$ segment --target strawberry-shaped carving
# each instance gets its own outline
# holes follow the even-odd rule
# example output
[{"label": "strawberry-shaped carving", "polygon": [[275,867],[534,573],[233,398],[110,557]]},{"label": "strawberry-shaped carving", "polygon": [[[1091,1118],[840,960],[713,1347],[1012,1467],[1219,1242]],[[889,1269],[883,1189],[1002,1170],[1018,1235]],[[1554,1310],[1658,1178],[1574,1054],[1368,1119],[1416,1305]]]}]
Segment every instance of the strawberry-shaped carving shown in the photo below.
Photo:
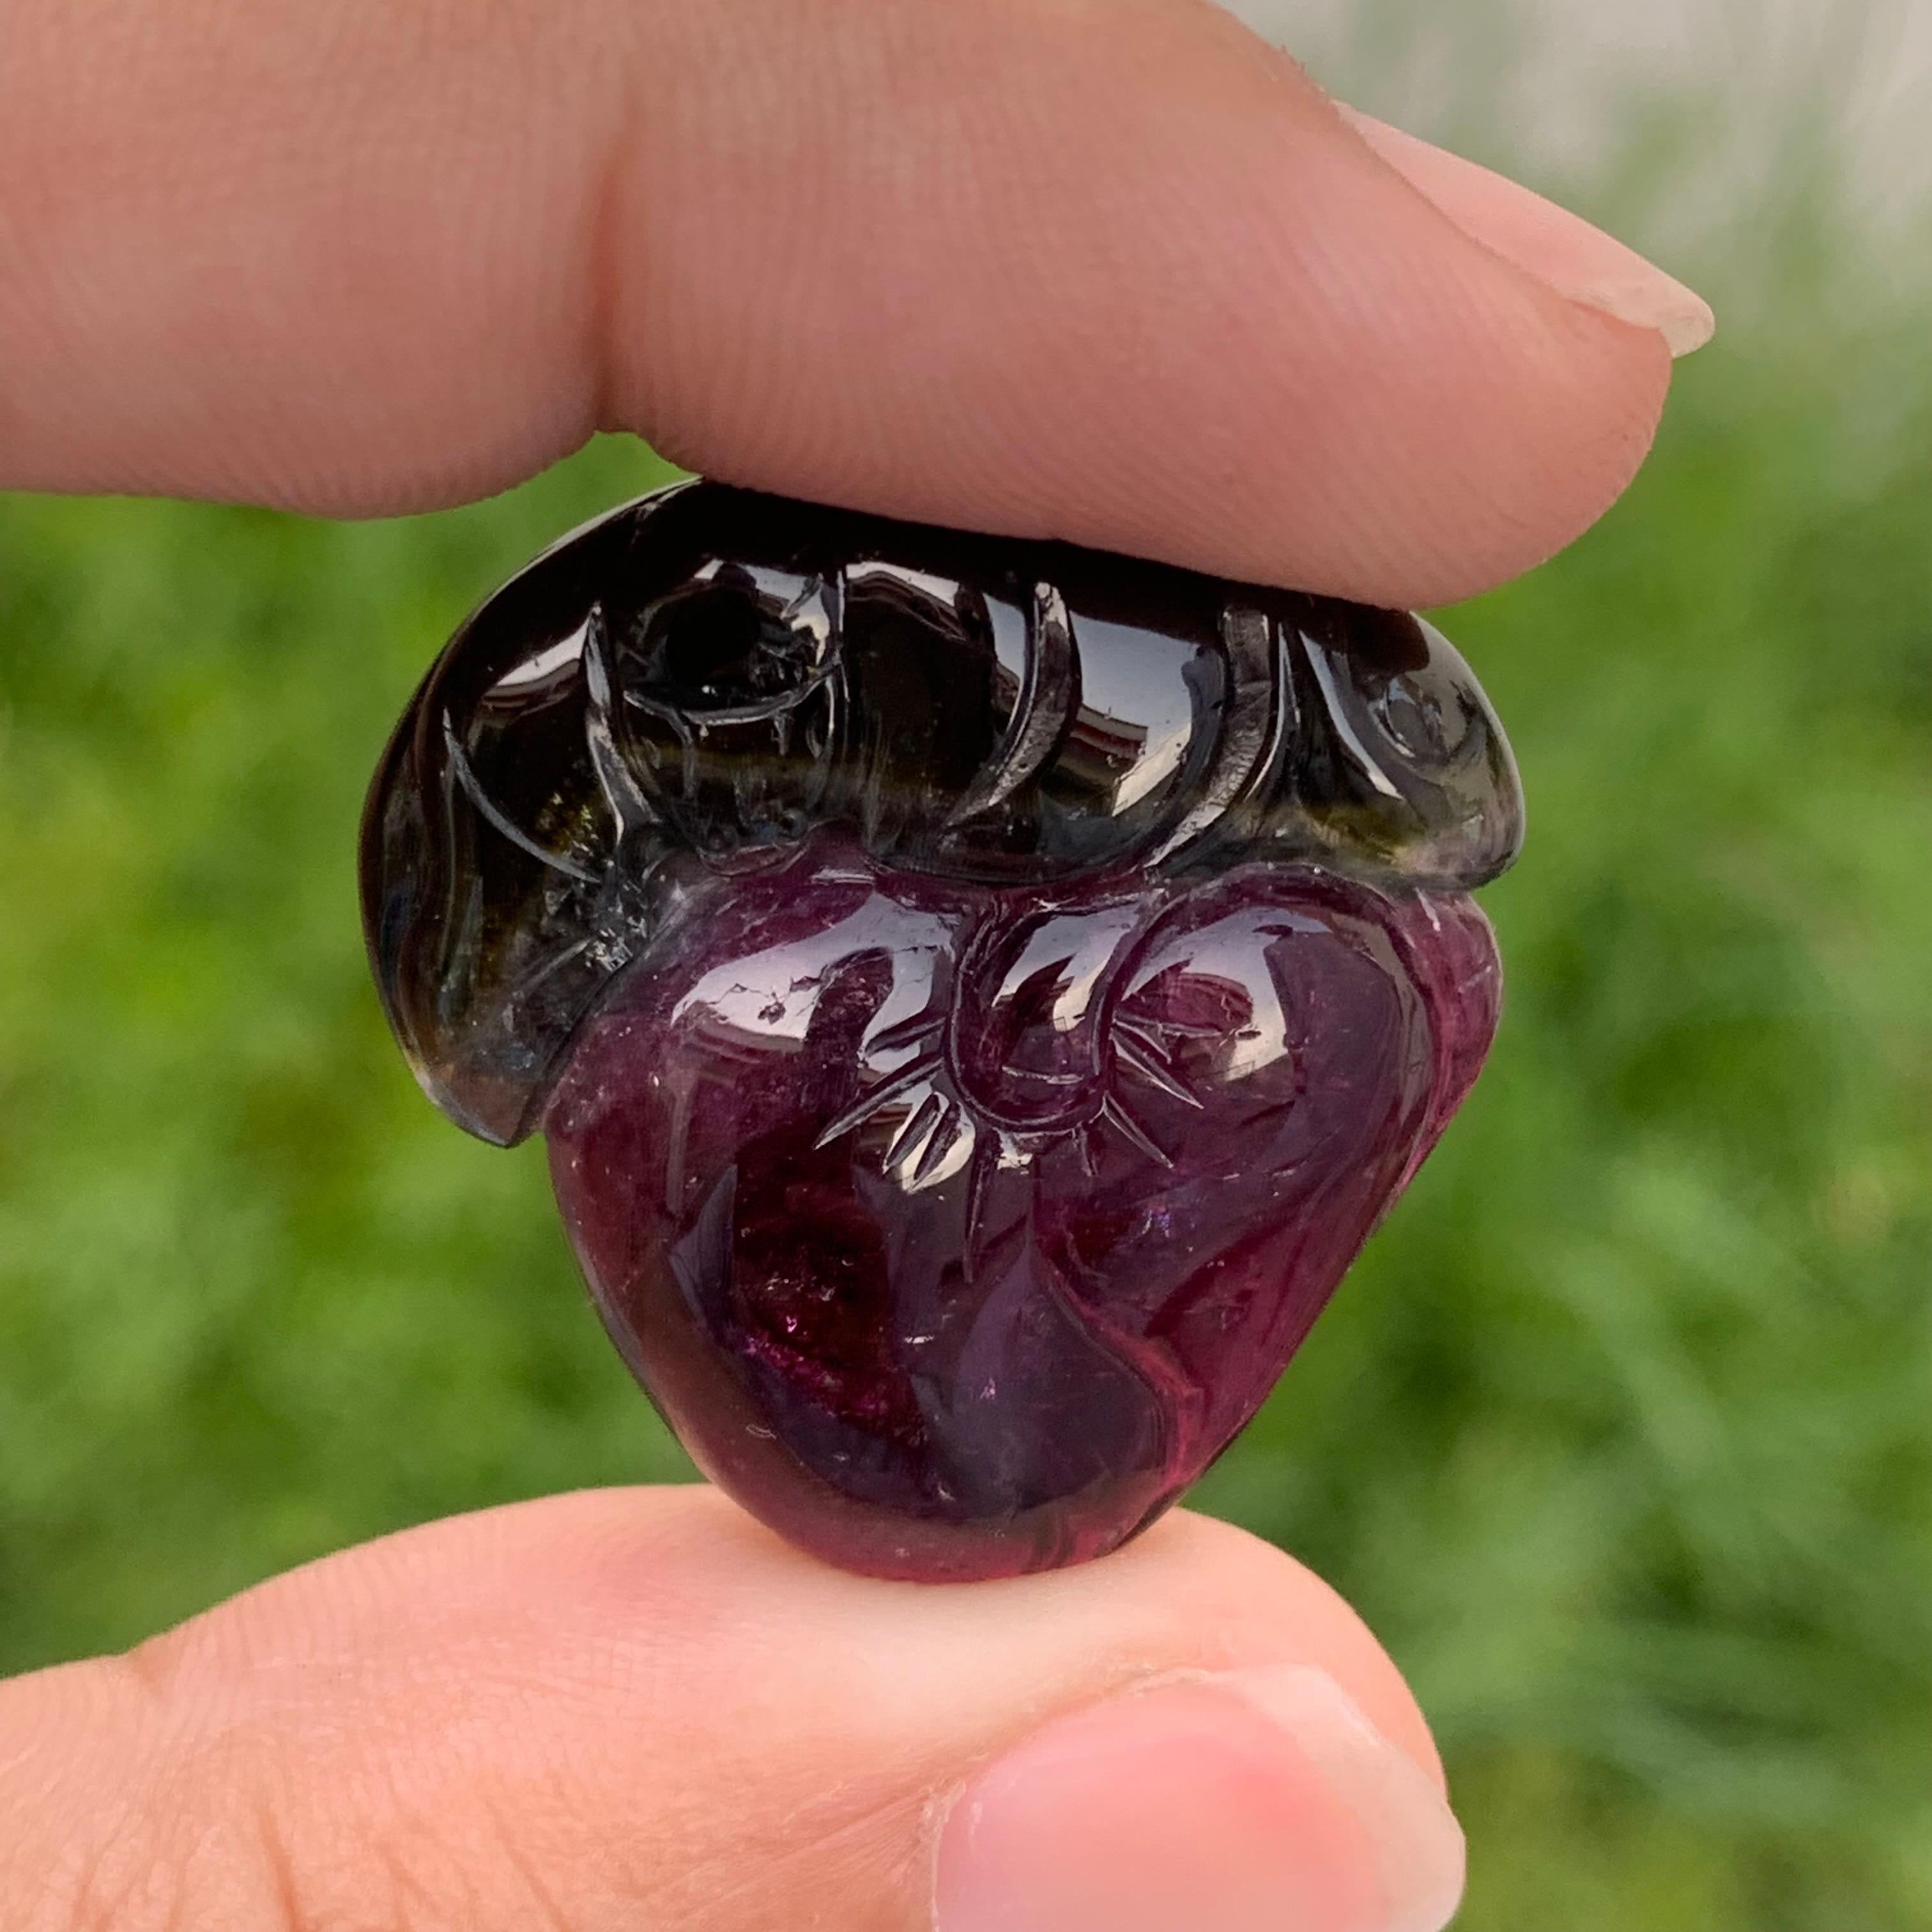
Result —
[{"label": "strawberry-shaped carving", "polygon": [[542,559],[471,620],[417,694],[371,792],[363,861],[371,952],[393,1023],[433,1097],[486,1138],[544,1132],[562,1215],[612,1336],[701,1465],[769,1522],[838,1562],[893,1576],[983,1577],[1084,1558],[1114,1546],[1167,1506],[1249,1418],[1475,1077],[1496,1020],[1500,976],[1489,926],[1462,892],[1507,864],[1520,836],[1520,797],[1502,733],[1460,658],[1417,620],[1053,546],[1009,544],[692,485],[618,512]]}]

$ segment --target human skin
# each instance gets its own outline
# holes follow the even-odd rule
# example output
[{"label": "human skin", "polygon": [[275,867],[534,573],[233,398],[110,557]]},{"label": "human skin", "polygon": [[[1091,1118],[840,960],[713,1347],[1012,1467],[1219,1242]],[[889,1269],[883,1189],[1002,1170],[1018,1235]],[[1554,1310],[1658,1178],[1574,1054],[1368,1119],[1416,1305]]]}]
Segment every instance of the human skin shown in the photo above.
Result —
[{"label": "human skin", "polygon": [[[955,525],[1075,540],[1393,605],[1436,602],[1495,584],[1559,548],[1613,501],[1647,450],[1677,352],[1709,332],[1698,298],[1596,231],[1500,178],[1336,107],[1286,58],[1193,0],[7,0],[0,47],[0,487],[178,493],[354,515],[428,508],[506,486],[605,428],[635,429],[688,465],[739,482]],[[1059,1574],[954,1588],[878,1582],[817,1567],[700,1487],[567,1496],[424,1526],[279,1577],[121,1657],[72,1664],[0,1687],[0,1930],[652,1928],[652,1932],[986,1932],[1432,1928],[1454,1907],[1462,1857],[1426,1728],[1394,1666],[1346,1606],[1288,1557],[1230,1528],[1178,1512],[1117,1556]]]}]

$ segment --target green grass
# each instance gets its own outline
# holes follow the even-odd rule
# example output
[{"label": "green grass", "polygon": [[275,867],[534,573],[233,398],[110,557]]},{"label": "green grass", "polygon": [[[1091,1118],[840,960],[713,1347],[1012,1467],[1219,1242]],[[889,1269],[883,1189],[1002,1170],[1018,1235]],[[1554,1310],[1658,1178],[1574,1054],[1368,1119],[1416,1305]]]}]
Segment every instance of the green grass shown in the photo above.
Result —
[{"label": "green grass", "polygon": [[[1811,344],[1749,328],[1687,366],[1656,460],[1622,508],[1564,559],[1448,619],[1511,724],[1532,804],[1531,845],[1489,898],[1510,974],[1508,1019],[1477,1095],[1252,1429],[1202,1486],[1199,1501],[1282,1540],[1340,1582],[1394,1647],[1440,1728],[1474,1845],[1468,1926],[1484,1932],[1893,1932],[1932,1925],[1932,392],[1922,316]],[[543,538],[658,473],[635,446],[606,442],[505,500],[412,522],[346,528],[205,506],[17,499],[0,505],[0,1661],[15,1668],[126,1642],[282,1565],[419,1518],[565,1486],[669,1475],[685,1467],[598,1330],[554,1222],[536,1150],[496,1154],[450,1130],[421,1101],[388,1042],[365,978],[352,889],[355,814],[382,736],[425,661],[467,603]]]}]

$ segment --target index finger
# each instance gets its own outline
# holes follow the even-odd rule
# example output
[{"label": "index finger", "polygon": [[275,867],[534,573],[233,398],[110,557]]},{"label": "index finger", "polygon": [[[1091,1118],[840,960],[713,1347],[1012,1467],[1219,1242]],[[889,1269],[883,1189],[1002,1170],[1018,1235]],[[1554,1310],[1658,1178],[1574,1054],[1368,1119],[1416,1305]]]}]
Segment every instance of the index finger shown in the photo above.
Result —
[{"label": "index finger", "polygon": [[1698,336],[1701,304],[1591,229],[1484,172],[1346,121],[1294,66],[1203,0],[724,0],[696,9],[668,0],[357,0],[320,10],[287,0],[14,0],[0,92],[0,484],[200,494],[354,515],[428,508],[506,486],[607,426],[636,429],[676,460],[737,482],[956,525],[1071,539],[1388,604],[1440,602],[1508,577],[1568,542],[1614,500],[1646,450],[1668,380],[1669,344]]}]

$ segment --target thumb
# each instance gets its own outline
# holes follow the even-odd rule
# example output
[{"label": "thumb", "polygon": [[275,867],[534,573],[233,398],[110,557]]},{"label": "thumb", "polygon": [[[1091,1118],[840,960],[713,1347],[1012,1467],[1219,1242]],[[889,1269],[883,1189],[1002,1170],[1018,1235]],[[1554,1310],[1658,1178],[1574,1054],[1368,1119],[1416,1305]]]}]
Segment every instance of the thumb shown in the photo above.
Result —
[{"label": "thumb", "polygon": [[1178,1512],[1120,1554],[1080,1569],[995,1584],[940,1587],[885,1583],[827,1570],[780,1544],[712,1492],[697,1489],[590,1492],[445,1522],[350,1552],[266,1584],[124,1658],[73,1666],[0,1687],[0,1893],[34,1924],[194,1925],[200,1932],[650,1928],[655,1932],[1435,1932],[1460,1889],[1461,1849],[1425,1730],[1394,1668],[1340,1600],[1280,1553],[1230,1528]]}]

